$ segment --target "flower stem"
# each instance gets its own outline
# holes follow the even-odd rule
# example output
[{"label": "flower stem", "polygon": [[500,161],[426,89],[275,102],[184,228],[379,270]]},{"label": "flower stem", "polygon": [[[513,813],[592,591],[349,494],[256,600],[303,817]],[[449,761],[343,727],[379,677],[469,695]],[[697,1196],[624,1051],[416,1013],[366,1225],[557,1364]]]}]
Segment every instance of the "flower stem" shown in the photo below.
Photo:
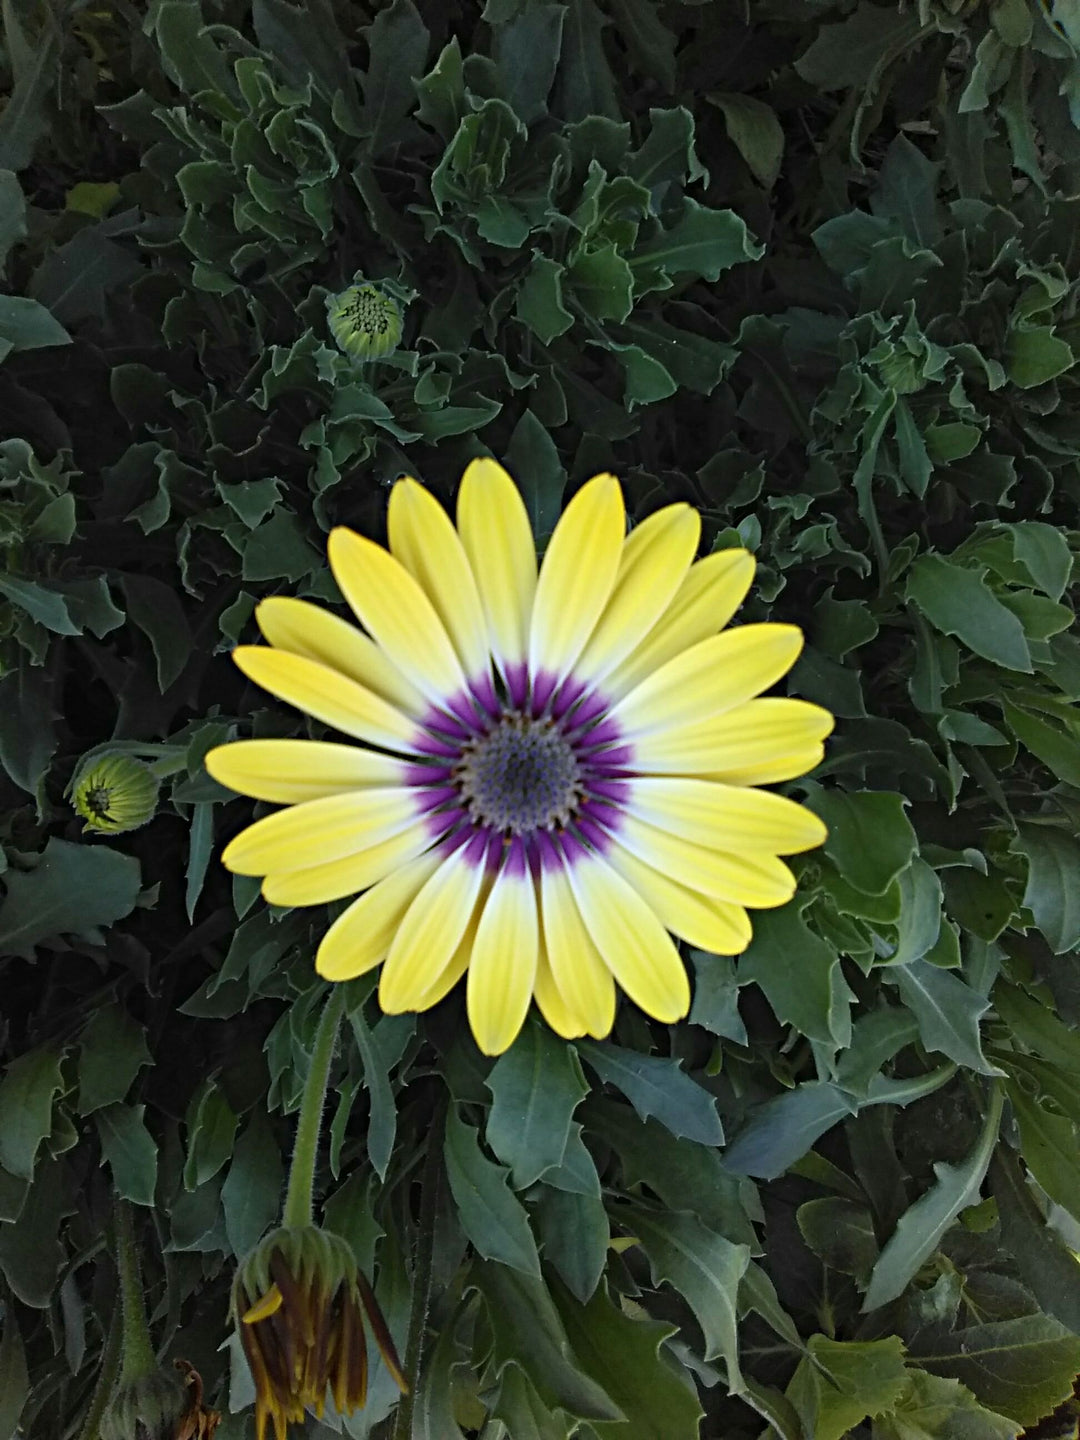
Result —
[{"label": "flower stem", "polygon": [[102,1354],[99,1373],[83,1423],[78,1435],[78,1440],[99,1440],[99,1427],[116,1385],[121,1360],[122,1346],[122,1324],[119,1311],[114,1309]]},{"label": "flower stem", "polygon": [[323,1110],[336,1037],[344,1005],[344,985],[335,985],[326,1001],[316,1034],[309,1071],[305,1082],[291,1164],[283,1218],[285,1226],[298,1228],[311,1225],[313,1220],[313,1189]]},{"label": "flower stem", "polygon": [[412,1303],[404,1364],[404,1371],[409,1387],[399,1403],[395,1418],[392,1440],[412,1440],[414,1410],[420,1383],[424,1341],[431,1301],[434,1237],[443,1167],[443,1142],[446,1103],[444,1098],[438,1102],[427,1141],[427,1152],[421,1180],[420,1214],[414,1262]]},{"label": "flower stem", "polygon": [[130,1204],[118,1198],[115,1211],[116,1259],[119,1276],[123,1323],[121,1384],[129,1384],[157,1370],[157,1362],[147,1322]]}]

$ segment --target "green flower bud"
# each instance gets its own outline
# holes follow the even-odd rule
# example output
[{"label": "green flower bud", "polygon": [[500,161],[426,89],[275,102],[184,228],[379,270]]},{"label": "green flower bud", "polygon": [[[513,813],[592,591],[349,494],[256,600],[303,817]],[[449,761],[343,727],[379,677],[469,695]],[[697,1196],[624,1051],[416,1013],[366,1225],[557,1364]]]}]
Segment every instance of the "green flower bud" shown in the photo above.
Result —
[{"label": "green flower bud", "polygon": [[69,791],[74,809],[86,822],[84,828],[106,833],[119,833],[132,830],[148,822],[156,811],[159,782],[147,765],[131,756],[115,752],[96,756],[81,765],[71,783]]},{"label": "green flower bud", "polygon": [[358,282],[337,295],[327,295],[326,302],[330,330],[339,347],[353,359],[362,362],[377,360],[389,355],[400,343],[403,331],[403,304],[406,294],[388,282],[379,285],[368,282]]}]

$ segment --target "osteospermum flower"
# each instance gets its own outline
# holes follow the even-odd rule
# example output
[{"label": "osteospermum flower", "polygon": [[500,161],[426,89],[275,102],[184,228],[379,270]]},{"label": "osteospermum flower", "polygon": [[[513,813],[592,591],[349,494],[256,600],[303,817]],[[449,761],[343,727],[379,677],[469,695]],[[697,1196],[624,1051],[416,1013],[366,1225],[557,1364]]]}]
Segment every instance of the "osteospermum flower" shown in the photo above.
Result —
[{"label": "osteospermum flower", "polygon": [[456,530],[438,502],[411,478],[394,485],[388,509],[389,551],[343,527],[329,535],[330,568],[364,631],[312,604],[291,598],[269,598],[256,613],[269,647],[239,647],[233,656],[247,677],[360,744],[296,740],[244,740],[210,751],[206,765],[218,781],[250,796],[290,806],[253,824],[227,845],[223,862],[234,872],[264,877],[263,894],[275,906],[312,905],[362,892],[331,926],[316,953],[318,973],[341,982],[382,964],[379,1001],[388,1013],[432,1007],[467,972],[467,1014],[481,1050],[500,1054],[517,1035],[532,999],[561,1036],[609,1033],[619,985],[648,1014],[669,1023],[687,1014],[691,992],[672,933],[711,953],[738,954],[752,936],[746,908],[783,905],[795,891],[794,877],[779,857],[819,845],[826,834],[818,818],[789,799],[753,787],[798,776],[820,761],[833,717],[803,700],[757,697],[790,669],[803,643],[797,626],[764,622],[723,631],[749,589],[755,562],[744,549],[723,550],[694,563],[701,521],[685,503],[666,506],[625,535],[624,499],[614,477],[598,475],[576,492],[555,529],[539,572],[526,509],[503,468],[484,458],[469,465],[459,489]]},{"label": "osteospermum flower", "polygon": [[364,1322],[365,1316],[384,1360],[400,1389],[407,1388],[393,1342],[372,1290],[356,1265],[351,1248],[342,1238],[314,1226],[284,1227],[269,1234],[242,1265],[233,1284],[233,1313],[255,1386],[257,1440],[264,1440],[268,1420],[273,1422],[276,1440],[285,1440],[289,1423],[303,1423],[307,1406],[321,1419],[328,1389],[339,1414],[348,1414],[366,1403],[368,1364]]},{"label": "osteospermum flower", "polygon": [[81,766],[69,786],[72,806],[85,822],[84,829],[116,834],[139,828],[155,815],[160,784],[148,766],[130,755],[114,752],[97,756]]}]

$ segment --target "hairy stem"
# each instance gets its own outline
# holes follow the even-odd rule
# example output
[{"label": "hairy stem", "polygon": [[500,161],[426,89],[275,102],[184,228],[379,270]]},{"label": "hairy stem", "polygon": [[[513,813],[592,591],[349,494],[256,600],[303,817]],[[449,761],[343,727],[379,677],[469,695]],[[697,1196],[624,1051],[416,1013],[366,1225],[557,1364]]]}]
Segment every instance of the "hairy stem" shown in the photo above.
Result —
[{"label": "hairy stem", "polygon": [[284,1213],[285,1226],[302,1227],[310,1225],[313,1220],[313,1186],[320,1137],[322,1117],[335,1042],[344,1004],[344,986],[337,985],[331,990],[318,1025],[310,1066],[304,1088],[290,1170]]},{"label": "hairy stem", "polygon": [[424,1342],[431,1300],[434,1237],[443,1169],[443,1138],[445,1122],[445,1100],[440,1100],[433,1116],[422,1177],[419,1221],[414,1260],[412,1301],[404,1367],[409,1389],[400,1401],[395,1418],[392,1440],[412,1440],[414,1408],[420,1384]]},{"label": "hairy stem", "polygon": [[138,1255],[135,1242],[131,1208],[127,1201],[117,1200],[115,1209],[116,1261],[118,1267],[123,1324],[122,1339],[123,1356],[120,1383],[128,1384],[156,1370],[157,1362],[146,1317]]}]

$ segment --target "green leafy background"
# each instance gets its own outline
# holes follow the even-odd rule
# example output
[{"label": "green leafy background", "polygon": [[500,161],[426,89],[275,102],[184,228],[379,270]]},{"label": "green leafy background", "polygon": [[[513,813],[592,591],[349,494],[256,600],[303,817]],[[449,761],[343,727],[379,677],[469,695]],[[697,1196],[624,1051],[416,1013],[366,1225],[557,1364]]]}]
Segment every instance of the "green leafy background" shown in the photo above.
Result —
[{"label": "green leafy background", "polygon": [[[574,486],[599,468],[619,472],[635,519],[676,498],[702,510],[705,549],[746,544],[760,576],[744,616],[799,621],[809,640],[789,689],[830,707],[840,720],[823,766],[792,789],[829,823],[828,844],[801,860],[798,899],[756,919],[753,946],[737,960],[694,953],[691,1021],[668,1030],[624,1005],[610,1041],[566,1045],[534,1022],[494,1065],[472,1045],[457,995],[423,1018],[380,1016],[370,979],[351,985],[319,1180],[326,1222],[355,1247],[403,1348],[412,1305],[431,1302],[413,1431],[418,1440],[627,1440],[1014,1437],[1069,1400],[1080,1361],[1080,722],[1080,652],[1070,602],[1080,487],[1080,13],[1072,0],[705,0],[400,0],[4,1],[0,127],[0,773],[4,1078],[0,1084],[0,1435],[77,1436],[99,1371],[117,1284],[106,1233],[115,1193],[135,1208],[155,1341],[200,1369],[226,1440],[253,1435],[250,1382],[225,1320],[234,1263],[274,1223],[322,992],[310,960],[325,913],[272,911],[215,857],[252,811],[207,778],[201,757],[226,736],[303,734],[303,722],[245,683],[226,658],[264,594],[339,600],[323,564],[323,533],[340,522],[382,539],[388,484],[407,469],[449,501],[467,459],[491,452],[515,473],[542,541]],[[85,755],[104,746],[142,759],[163,782],[156,817],[138,832],[102,838],[83,831],[64,791]],[[359,274],[410,289],[403,345],[385,362],[358,369],[331,342],[323,302]],[[308,1435],[391,1436],[396,1389],[379,1367],[366,1410],[309,1424]],[[430,1296],[412,1283],[430,1245]]]}]

